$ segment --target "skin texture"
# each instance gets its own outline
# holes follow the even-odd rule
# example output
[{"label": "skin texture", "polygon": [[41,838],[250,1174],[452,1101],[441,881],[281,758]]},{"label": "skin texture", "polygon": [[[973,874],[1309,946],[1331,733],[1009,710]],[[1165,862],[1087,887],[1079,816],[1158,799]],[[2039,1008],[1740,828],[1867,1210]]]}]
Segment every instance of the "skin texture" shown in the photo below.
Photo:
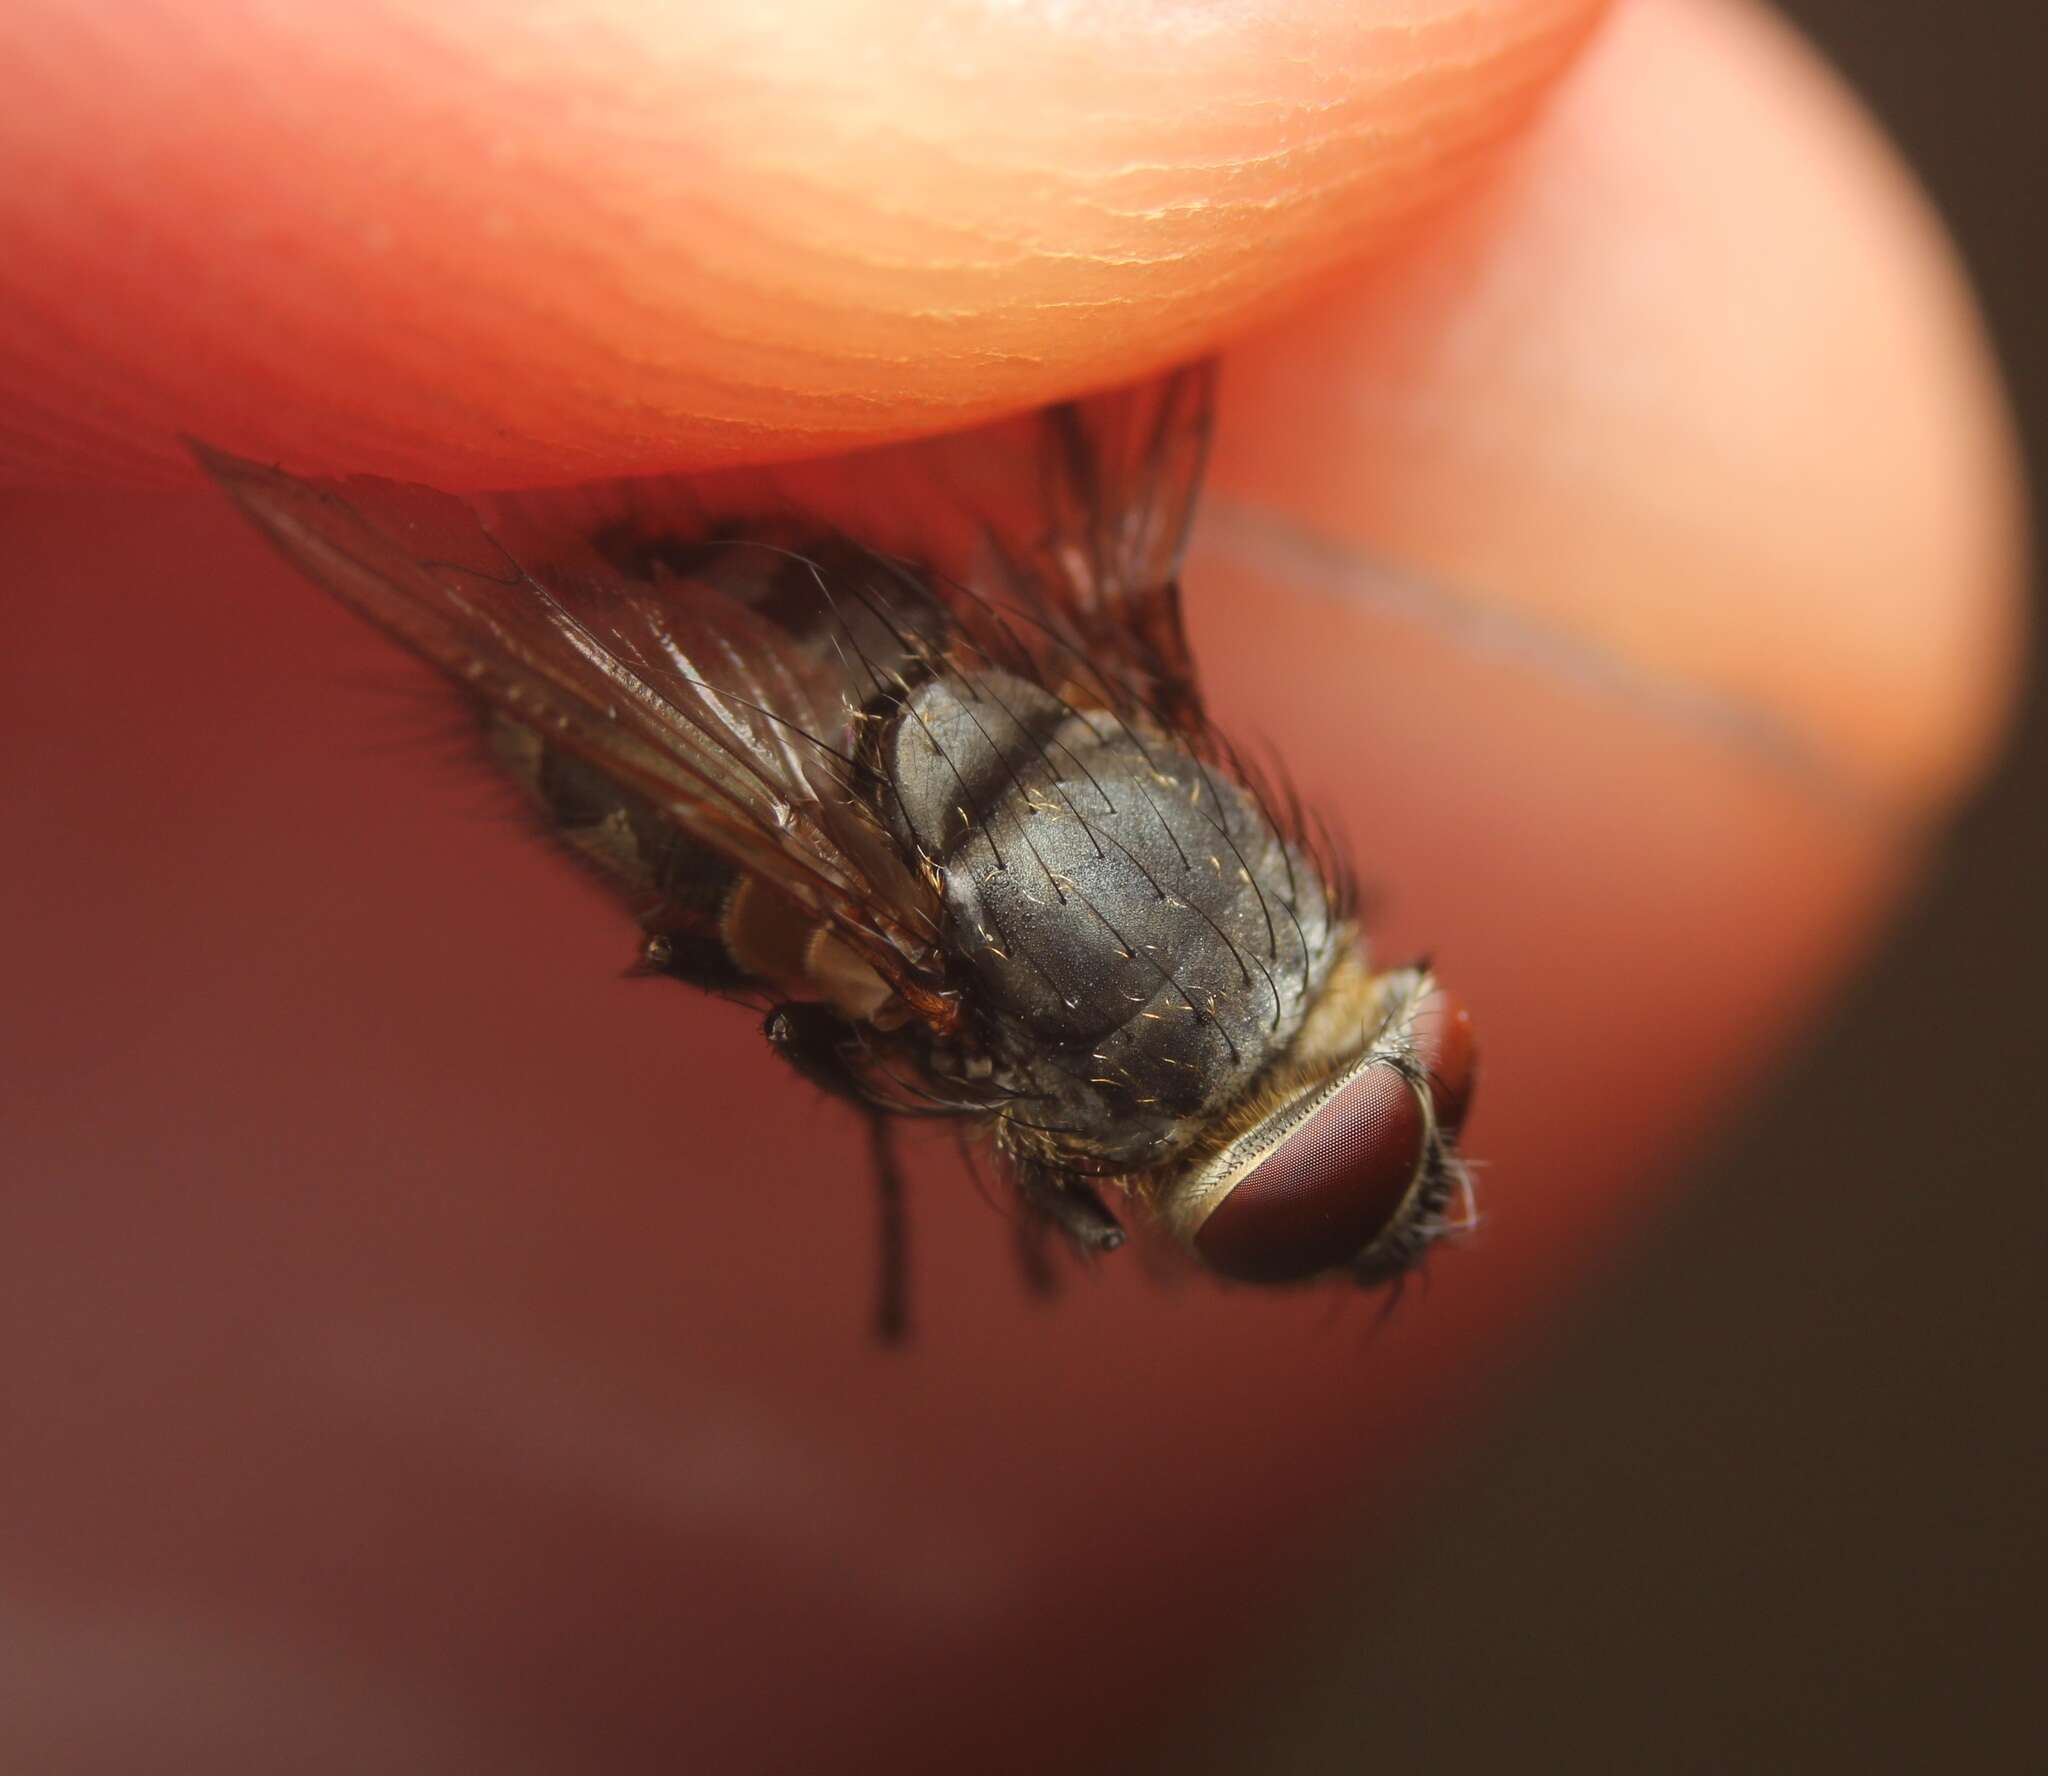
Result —
[{"label": "skin texture", "polygon": [[239,453],[471,485],[531,483],[805,454],[955,425],[1163,367],[1215,348],[1402,231],[1524,123],[1599,11],[1595,0],[1403,0],[1402,4],[1054,6],[831,0],[774,8],[672,10],[614,0],[505,18],[500,7],[277,6],[186,0],[93,23],[93,10],[22,12],[0,30],[15,89],[0,232],[24,245],[1,274],[0,385],[18,388],[17,475],[189,475],[174,432],[191,430]]},{"label": "skin texture", "polygon": [[[0,883],[13,1015],[0,1031],[11,1184],[0,1200],[0,1408],[17,1437],[0,1479],[3,1663],[31,1679],[0,1715],[10,1767],[235,1768],[625,1769],[1034,1762],[1194,1706],[1339,1539],[1396,1536],[1423,1462],[1638,1223],[1676,1159],[1780,1049],[1870,939],[1994,741],[2010,691],[2022,553],[2011,444],[1973,312],[1935,224],[1853,106],[1776,25],[1707,0],[1639,0],[1579,49],[1588,13],[1565,5],[1146,10],[1107,27],[1028,7],[925,33],[794,14],[775,41],[666,42],[637,14],[555,11],[556,31],[336,14],[301,9],[139,8],[118,33],[59,7],[3,51],[33,92],[0,122],[0,229],[0,324],[11,602],[0,792],[18,855]],[[436,719],[364,685],[415,682],[200,491],[137,491],[179,475],[179,429],[306,468],[382,468],[455,484],[699,463],[902,433],[1101,382],[1227,340],[1223,423],[1188,598],[1221,719],[1271,744],[1352,837],[1390,958],[1428,950],[1475,1015],[1484,1071],[1468,1128],[1485,1222],[1377,1334],[1370,1303],[1153,1285],[1130,1250],[1043,1311],[1008,1276],[1007,1231],[938,1143],[912,1156],[920,1347],[891,1360],[863,1344],[869,1229],[858,1129],[778,1074],[744,1015],[617,976],[631,933],[413,733]]]}]

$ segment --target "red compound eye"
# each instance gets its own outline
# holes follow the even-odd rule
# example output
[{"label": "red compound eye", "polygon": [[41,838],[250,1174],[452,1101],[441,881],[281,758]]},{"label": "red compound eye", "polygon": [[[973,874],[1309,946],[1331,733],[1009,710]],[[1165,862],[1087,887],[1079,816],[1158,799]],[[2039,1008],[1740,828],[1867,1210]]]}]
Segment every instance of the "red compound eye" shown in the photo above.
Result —
[{"label": "red compound eye", "polygon": [[[1354,1261],[1384,1235],[1406,1206],[1427,1156],[1429,1125],[1416,1087],[1400,1069],[1383,1059],[1362,1067],[1243,1173],[1215,1205],[1194,1235],[1195,1250],[1212,1269],[1238,1280],[1273,1284],[1299,1280]],[[1410,1056],[1428,1078],[1431,1110],[1443,1139],[1454,1136],[1468,1109],[1476,1070],[1470,1016],[1454,995],[1432,983],[1407,1016]]]},{"label": "red compound eye", "polygon": [[1410,1020],[1414,1045],[1413,1056],[1429,1078],[1437,1126],[1447,1140],[1457,1135],[1468,1111],[1476,1075],[1476,1054],[1469,1013],[1456,997],[1441,986],[1433,986],[1417,1005]]},{"label": "red compound eye", "polygon": [[1199,1228],[1193,1244],[1206,1263],[1220,1273],[1244,1281],[1275,1283],[1301,1279],[1353,1260],[1379,1237],[1405,1202],[1423,1159],[1426,1131],[1420,1099],[1407,1078],[1391,1065],[1375,1064],[1350,1079],[1227,1192]]}]

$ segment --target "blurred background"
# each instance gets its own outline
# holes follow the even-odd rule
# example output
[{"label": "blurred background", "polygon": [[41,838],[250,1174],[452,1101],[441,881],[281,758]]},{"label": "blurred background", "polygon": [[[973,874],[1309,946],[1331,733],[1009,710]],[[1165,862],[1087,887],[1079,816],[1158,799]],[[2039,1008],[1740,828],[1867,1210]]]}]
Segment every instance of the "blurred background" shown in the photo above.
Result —
[{"label": "blurred background", "polygon": [[[1637,1260],[1587,1302],[1558,1347],[1528,1354],[1505,1415],[1404,1525],[1401,1554],[1357,1569],[1354,1607],[1334,1582],[1323,1611],[1272,1654],[1227,1718],[1189,1735],[1189,1761],[1212,1769],[2048,1769],[2048,1722],[2040,1703],[2048,1572],[2048,1380],[2042,1275],[2048,1252],[2048,933],[2048,733],[2037,673],[2011,751],[1887,949],[1741,1126],[1728,1134]],[[2038,514],[2048,409],[2048,243],[2039,208],[2048,183],[2048,28],[2039,9],[1992,0],[1790,0],[1785,6],[1883,120],[1948,220],[1975,280],[2018,407]]]},{"label": "blurred background", "polygon": [[[2038,702],[1889,942],[1679,1193],[1651,1189],[1584,1296],[1568,1296],[1661,1127],[1531,1160],[1560,1091],[1606,1092],[1634,1065],[1681,1079],[1686,1031],[1631,1028],[1612,1068],[1547,1079],[1552,1003],[1494,1042],[1493,1157],[1538,1193],[1502,1189],[1495,1237],[1374,1338],[1311,1305],[1154,1289],[1128,1269],[1040,1314],[1017,1297],[1000,1228],[943,1146],[913,1156],[922,1348],[889,1360],[862,1343],[871,1237],[856,1130],[777,1076],[748,1020],[617,982],[630,934],[509,822],[467,769],[354,621],[296,583],[215,500],[14,495],[11,575],[76,595],[20,600],[0,662],[0,807],[23,842],[0,879],[9,1016],[0,1022],[0,1438],[0,1772],[432,1772],[1075,1767],[1275,1770],[2041,1768],[2042,1360],[2032,1284],[2044,1243],[2041,1003],[2048,994],[2048,728]],[[2036,453],[2048,422],[2042,22],[2005,5],[1809,0],[1790,9],[1881,115],[1962,242]],[[1312,711],[1357,690],[1306,598],[1248,617],[1213,599],[1236,679]],[[1513,977],[1492,904],[1523,834],[1426,862],[1461,898],[1443,939],[1474,963],[1472,998]],[[1288,754],[1388,820],[1436,805],[1455,760],[1439,745],[1405,779],[1303,748]],[[1621,857],[1637,839],[1641,805],[1622,798],[1583,834]],[[1649,925],[1615,934],[1613,981],[1674,946]],[[1550,723],[1525,771],[1584,763],[1575,731]],[[1669,866],[1694,933],[1712,910],[1690,853]]]}]

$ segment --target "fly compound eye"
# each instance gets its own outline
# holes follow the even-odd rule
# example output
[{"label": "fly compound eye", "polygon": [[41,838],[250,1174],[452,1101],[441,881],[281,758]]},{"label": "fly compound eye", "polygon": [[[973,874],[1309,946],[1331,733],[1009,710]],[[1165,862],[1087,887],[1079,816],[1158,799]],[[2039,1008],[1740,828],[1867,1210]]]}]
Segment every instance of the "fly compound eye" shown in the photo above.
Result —
[{"label": "fly compound eye", "polygon": [[1430,1125],[1417,1088],[1399,1068],[1378,1060],[1355,1071],[1286,1131],[1263,1157],[1253,1158],[1227,1188],[1194,1235],[1195,1249],[1211,1269],[1243,1282],[1277,1283],[1299,1280],[1357,1259],[1393,1223],[1424,1173]]},{"label": "fly compound eye", "polygon": [[1475,1047],[1469,1011],[1449,990],[1432,983],[1408,1016],[1414,1059],[1429,1081],[1437,1127],[1446,1139],[1454,1138],[1461,1129],[1469,1107],[1477,1072]]}]

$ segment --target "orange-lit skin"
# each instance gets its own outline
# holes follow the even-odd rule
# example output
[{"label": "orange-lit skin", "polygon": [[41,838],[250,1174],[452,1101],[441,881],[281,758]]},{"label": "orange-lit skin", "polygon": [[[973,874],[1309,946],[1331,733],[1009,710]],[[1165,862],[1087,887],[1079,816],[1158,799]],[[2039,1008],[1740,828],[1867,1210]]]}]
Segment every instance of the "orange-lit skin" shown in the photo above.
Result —
[{"label": "orange-lit skin", "polygon": [[[937,105],[916,31],[782,14],[800,69],[742,38],[648,45],[646,24],[535,41],[496,23],[397,30],[382,10],[183,3],[122,11],[46,5],[0,19],[0,451],[11,626],[3,673],[6,1146],[0,1574],[25,1702],[0,1723],[0,1766],[124,1765],[175,1727],[198,1767],[233,1768],[253,1715],[346,1768],[605,1769],[656,1746],[679,1768],[881,1766],[983,1741],[1028,1764],[1095,1728],[1180,1711],[1332,1549],[1409,1522],[1422,1459],[1641,1219],[1664,1177],[1859,956],[1994,744],[2011,690],[2022,552],[2011,441],[1973,313],[1938,231],[1862,118],[1779,27],[1712,0],[1639,0],[1584,45],[1593,8],[1552,0],[1201,9],[1201,31],[1161,5],[1117,46],[1122,121],[1107,140],[1073,26],[1010,8]],[[1485,1071],[1466,1130],[1484,1223],[1374,1339],[1371,1303],[1150,1284],[1128,1252],[1044,1312],[1012,1286],[1007,1233],[938,1144],[913,1159],[918,1347],[890,1360],[863,1342],[870,1222],[859,1130],[780,1073],[745,1017],[620,972],[633,936],[604,902],[406,736],[419,722],[362,683],[387,657],[194,485],[177,434],[314,470],[372,468],[454,485],[693,464],[915,432],[1227,345],[1219,450],[1189,572],[1190,624],[1225,728],[1267,738],[1356,850],[1388,960],[1426,951],[1472,1013]],[[1366,546],[1457,596],[1364,597]],[[892,106],[925,133],[878,140]]]}]

